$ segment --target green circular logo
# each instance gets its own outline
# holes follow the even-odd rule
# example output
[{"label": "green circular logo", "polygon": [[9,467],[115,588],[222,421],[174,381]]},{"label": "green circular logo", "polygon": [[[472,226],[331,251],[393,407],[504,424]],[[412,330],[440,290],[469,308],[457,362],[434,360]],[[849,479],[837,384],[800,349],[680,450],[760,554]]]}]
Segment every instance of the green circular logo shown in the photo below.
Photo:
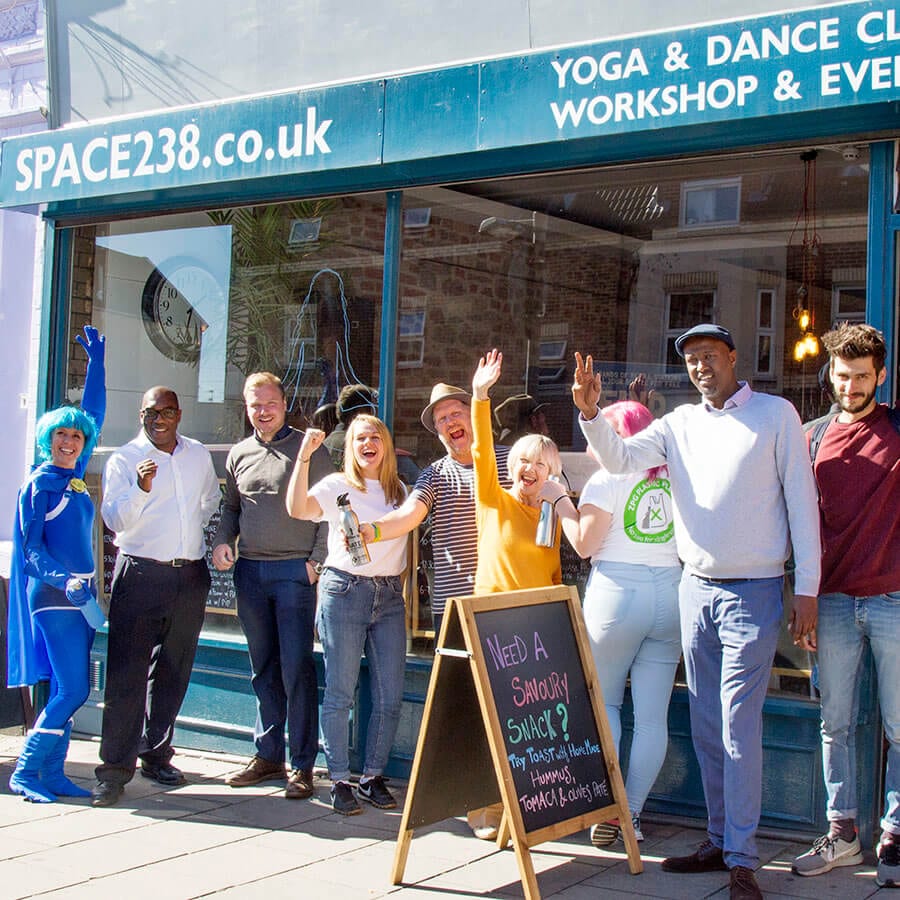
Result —
[{"label": "green circular logo", "polygon": [[631,541],[640,543],[659,544],[672,540],[674,528],[671,511],[672,505],[669,479],[659,478],[650,484],[644,479],[634,487],[625,506],[623,522],[625,532]]}]

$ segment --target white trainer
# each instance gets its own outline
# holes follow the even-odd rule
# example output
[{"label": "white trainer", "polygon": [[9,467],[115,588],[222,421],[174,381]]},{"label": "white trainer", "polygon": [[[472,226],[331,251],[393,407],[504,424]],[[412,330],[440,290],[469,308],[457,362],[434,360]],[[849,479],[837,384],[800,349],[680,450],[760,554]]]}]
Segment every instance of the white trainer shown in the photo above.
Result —
[{"label": "white trainer", "polygon": [[863,861],[859,839],[856,835],[851,843],[829,833],[818,838],[813,844],[810,850],[795,859],[792,866],[792,871],[796,874],[802,876],[814,876],[826,873],[836,867],[858,865]]}]

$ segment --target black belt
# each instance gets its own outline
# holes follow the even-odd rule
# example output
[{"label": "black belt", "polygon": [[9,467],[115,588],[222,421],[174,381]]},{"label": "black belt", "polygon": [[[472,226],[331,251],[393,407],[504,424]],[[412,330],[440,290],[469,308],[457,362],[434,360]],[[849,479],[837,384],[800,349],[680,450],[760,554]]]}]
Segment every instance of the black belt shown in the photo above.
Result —
[{"label": "black belt", "polygon": [[158,560],[151,558],[139,556],[128,553],[123,555],[142,563],[175,568],[181,567],[193,564],[201,560],[181,558],[177,558],[169,560]]}]

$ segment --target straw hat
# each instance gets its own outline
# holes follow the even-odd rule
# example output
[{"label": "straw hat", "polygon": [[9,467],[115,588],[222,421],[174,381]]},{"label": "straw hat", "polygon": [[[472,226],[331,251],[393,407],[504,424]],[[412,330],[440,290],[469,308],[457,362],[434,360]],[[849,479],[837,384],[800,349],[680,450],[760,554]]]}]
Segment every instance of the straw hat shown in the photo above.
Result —
[{"label": "straw hat", "polygon": [[429,403],[422,412],[420,418],[423,425],[426,429],[435,434],[437,433],[434,423],[433,411],[435,406],[445,400],[455,399],[467,405],[471,404],[471,395],[462,389],[445,383],[438,383],[432,389]]}]

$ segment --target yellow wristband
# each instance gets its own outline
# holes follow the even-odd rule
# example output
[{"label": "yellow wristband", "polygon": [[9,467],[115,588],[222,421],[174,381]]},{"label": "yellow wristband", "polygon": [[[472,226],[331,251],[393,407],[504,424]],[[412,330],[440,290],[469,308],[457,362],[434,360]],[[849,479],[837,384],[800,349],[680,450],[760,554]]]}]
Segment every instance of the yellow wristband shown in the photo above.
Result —
[{"label": "yellow wristband", "polygon": [[377,542],[381,540],[381,530],[378,524],[373,521],[372,527],[374,531],[374,535],[373,542]]}]

